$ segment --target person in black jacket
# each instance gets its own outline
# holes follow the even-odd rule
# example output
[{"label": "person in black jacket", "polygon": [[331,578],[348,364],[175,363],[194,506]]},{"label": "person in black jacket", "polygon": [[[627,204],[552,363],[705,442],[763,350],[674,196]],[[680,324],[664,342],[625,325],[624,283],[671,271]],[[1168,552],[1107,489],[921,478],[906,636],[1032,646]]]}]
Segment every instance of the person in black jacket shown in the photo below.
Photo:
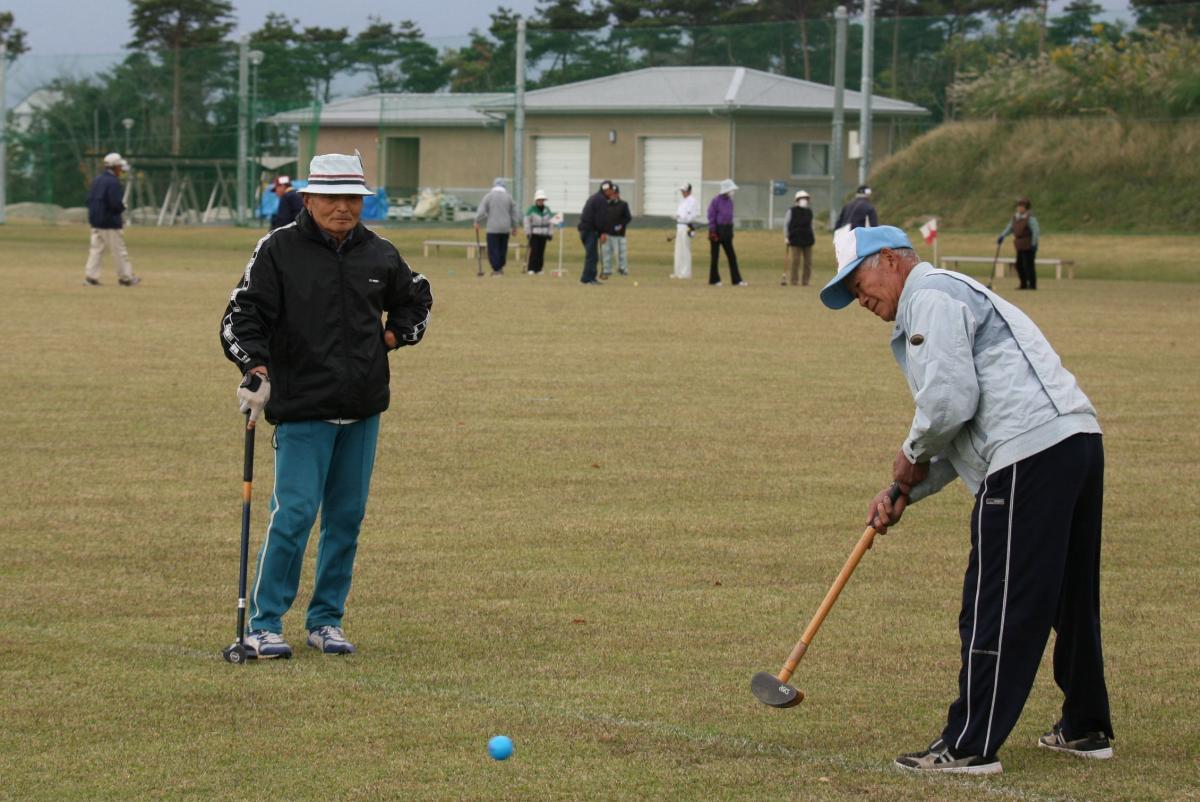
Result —
[{"label": "person in black jacket", "polygon": [[299,193],[294,191],[289,176],[281,175],[275,181],[272,190],[279,199],[278,206],[270,221],[272,229],[288,225],[296,220],[300,212],[304,207],[304,203]]},{"label": "person in black jacket", "polygon": [[[790,284],[808,286],[811,279],[812,249],[815,239],[812,225],[813,213],[810,207],[810,194],[801,189],[794,195],[794,206],[789,209],[785,217],[784,226],[790,270]],[[785,274],[780,284],[787,285],[789,276]],[[803,260],[803,273],[801,282],[800,265]]]},{"label": "person in black jacket", "polygon": [[583,208],[577,228],[585,251],[585,260],[580,282],[586,285],[600,285],[597,279],[598,245],[605,233],[607,218],[608,201],[614,196],[612,181],[605,180],[600,183],[599,191],[590,197]]},{"label": "person in black jacket", "polygon": [[111,251],[117,270],[119,284],[123,286],[136,286],[141,280],[134,275],[124,238],[122,214],[125,210],[122,187],[119,179],[122,173],[124,161],[119,153],[106,154],[103,161],[105,168],[92,182],[87,201],[88,215],[91,228],[91,241],[89,254],[85,267],[84,286],[100,286],[100,263],[105,250]]},{"label": "person in black jacket", "polygon": [[612,274],[614,263],[621,275],[628,275],[626,229],[632,218],[628,203],[621,199],[619,186],[613,183],[612,194],[608,201],[605,222],[605,229],[600,238],[601,244],[602,266],[601,279],[608,279]]},{"label": "person in black jacket", "polygon": [[848,226],[852,229],[864,227],[875,227],[879,225],[877,210],[871,202],[872,189],[866,185],[862,185],[857,188],[855,199],[842,208],[835,224],[835,230]]},{"label": "person in black jacket", "polygon": [[[220,329],[224,353],[245,375],[237,394],[252,426],[262,412],[275,427],[276,466],[269,527],[256,562],[256,574],[249,599],[248,655],[255,658],[290,657],[292,650],[283,638],[282,618],[295,597],[309,533],[319,510],[322,516],[314,588],[306,618],[309,645],[329,655],[354,652],[341,628],[360,528],[365,512],[380,417],[390,402],[388,351],[420,343],[428,326],[432,297],[426,277],[413,273],[392,244],[361,225],[362,198],[373,193],[367,189],[359,157],[331,153],[312,159],[308,186],[303,189],[305,207],[293,225],[273,230],[258,242],[241,281],[231,295]],[[250,373],[262,378],[255,390]]]}]

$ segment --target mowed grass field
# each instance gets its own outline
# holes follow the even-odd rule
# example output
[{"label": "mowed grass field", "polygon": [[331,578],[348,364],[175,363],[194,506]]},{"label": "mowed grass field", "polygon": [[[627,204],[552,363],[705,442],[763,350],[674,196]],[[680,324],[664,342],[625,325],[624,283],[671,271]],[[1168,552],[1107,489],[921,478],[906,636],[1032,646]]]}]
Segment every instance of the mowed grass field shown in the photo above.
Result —
[{"label": "mowed grass field", "polygon": [[[912,402],[887,346],[891,327],[858,308],[833,313],[818,305],[815,288],[778,287],[783,247],[778,231],[737,235],[749,288],[706,288],[707,243],[696,242],[697,280],[671,282],[666,231],[633,230],[631,276],[594,289],[577,284],[580,246],[568,231],[568,276],[478,278],[461,253],[421,258],[422,238],[470,239],[469,230],[392,229],[387,234],[432,284],[436,305],[425,343],[392,355],[393,382],[345,627],[361,652],[350,659],[323,658],[302,645],[315,544],[287,628],[296,659],[232,667],[218,657],[234,632],[242,438],[234,396],[238,373],[220,354],[217,323],[260,230],[132,229],[127,236],[141,287],[119,289],[106,262],[103,288],[81,287],[87,229],[14,223],[0,228],[2,444],[0,538],[0,798],[19,800],[215,799],[584,800],[1175,800],[1200,798],[1200,736],[1197,506],[1200,466],[1197,238],[1049,237],[1041,254],[1079,259],[1081,279],[1019,294],[1001,286],[1042,327],[1101,412],[1108,460],[1102,609],[1118,758],[1081,762],[1034,747],[1061,704],[1046,659],[1023,717],[1001,754],[1006,773],[992,778],[917,778],[892,770],[895,754],[924,747],[938,732],[957,685],[957,619],[971,499],[959,484],[918,505],[865,557],[793,680],[809,697],[792,711],[762,707],[748,692],[752,673],[778,670],[863,528],[866,501],[888,481],[891,460],[911,418]],[[261,543],[273,471],[268,426],[259,431],[252,546]],[[941,253],[992,254],[994,233],[947,235]],[[501,732],[515,739],[516,756],[501,764],[486,756],[486,739]],[[832,275],[831,248],[818,244],[818,284]]]}]

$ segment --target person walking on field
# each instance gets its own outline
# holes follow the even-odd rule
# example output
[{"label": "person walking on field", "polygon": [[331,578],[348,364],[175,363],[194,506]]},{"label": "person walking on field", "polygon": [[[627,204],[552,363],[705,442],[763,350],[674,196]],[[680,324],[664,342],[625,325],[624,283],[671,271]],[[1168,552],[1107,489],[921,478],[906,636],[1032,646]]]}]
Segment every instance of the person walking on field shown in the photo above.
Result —
[{"label": "person walking on field", "polygon": [[710,246],[710,286],[722,286],[718,265],[720,249],[724,249],[729,265],[731,284],[736,287],[748,286],[739,272],[736,254],[733,247],[734,223],[734,210],[733,197],[738,188],[732,179],[726,179],[721,182],[718,195],[711,200],[707,212]]},{"label": "person walking on field", "polygon": [[604,232],[607,221],[607,210],[609,200],[614,197],[613,184],[610,180],[603,180],[600,185],[598,192],[589,197],[581,213],[577,228],[585,251],[584,265],[580,280],[583,285],[600,286],[597,277],[597,264],[599,260],[598,247],[605,238]]},{"label": "person walking on field", "polygon": [[270,219],[271,228],[278,228],[290,224],[295,221],[304,206],[301,195],[294,191],[289,175],[282,175],[277,177],[272,188],[273,193],[278,197],[279,201],[277,209]]},{"label": "person walking on field", "polygon": [[481,199],[473,225],[477,234],[481,224],[486,224],[486,240],[488,257],[493,277],[502,276],[507,259],[510,234],[515,237],[518,230],[519,213],[515,202],[504,186],[503,179],[497,178],[492,189]]},{"label": "person walking on field", "polygon": [[118,283],[122,286],[134,286],[140,283],[140,279],[134,275],[123,234],[124,195],[120,180],[125,162],[119,154],[114,152],[106,155],[103,160],[104,169],[92,182],[87,200],[88,217],[91,228],[91,238],[89,255],[85,265],[84,286],[100,286],[100,261],[107,249],[111,254],[117,269]]},{"label": "person walking on field", "polygon": [[539,275],[543,272],[545,250],[548,242],[552,239],[554,226],[552,221],[553,213],[546,204],[547,195],[541,188],[535,191],[534,202],[526,212],[523,225],[529,248],[528,274]]},{"label": "person walking on field", "polygon": [[694,234],[695,222],[699,216],[699,203],[693,193],[691,183],[685,183],[678,188],[682,195],[675,214],[676,228],[674,238],[674,267],[670,278],[681,279],[690,279],[692,275],[692,264],[691,241]]},{"label": "person walking on field", "polygon": [[[274,229],[259,241],[225,311],[219,332],[225,355],[244,374],[237,395],[252,422],[263,414],[275,427],[275,476],[267,533],[257,557],[249,599],[249,623],[245,646],[251,658],[291,657],[292,649],[283,637],[283,618],[296,596],[308,538],[319,511],[321,519],[313,593],[306,613],[307,645],[325,654],[349,654],[355,651],[342,629],[360,530],[365,513],[381,415],[390,405],[388,352],[420,343],[427,329],[433,299],[427,279],[411,269],[392,244],[360,224],[364,196],[373,195],[366,185],[359,156],[321,154],[312,159],[308,186],[302,189],[304,206],[294,225]],[[250,373],[262,377],[257,391],[250,391]]]},{"label": "person walking on field", "polygon": [[[812,250],[815,239],[812,225],[813,213],[810,207],[810,194],[801,189],[795,194],[794,203],[785,216],[784,225],[790,271],[790,284],[808,286],[811,278]],[[786,274],[780,284],[786,285],[788,283]],[[803,273],[801,278],[800,263],[803,262]]]},{"label": "person walking on field", "polygon": [[1037,290],[1036,257],[1039,242],[1040,228],[1037,219],[1031,213],[1031,201],[1027,198],[1020,198],[1017,203],[1015,213],[997,239],[997,246],[1002,245],[1005,237],[1011,233],[1016,254],[1016,268],[1019,279],[1019,290]]},{"label": "person walking on field", "polygon": [[605,229],[601,237],[602,246],[601,248],[603,268],[601,278],[606,279],[612,275],[614,263],[621,275],[628,276],[626,229],[632,218],[628,203],[621,199],[619,185],[613,183],[613,193],[608,202]]},{"label": "person walking on field", "polygon": [[841,231],[834,236],[839,272],[821,291],[821,302],[835,310],[856,302],[893,327],[891,349],[912,393],[917,409],[892,463],[892,487],[881,490],[869,504],[867,522],[881,534],[900,521],[908,506],[936,492],[958,476],[975,496],[969,523],[971,548],[962,589],[958,697],[950,706],[942,731],[925,750],[899,755],[895,764],[909,771],[990,774],[1003,771],[998,754],[1013,728],[1029,695],[1051,628],[1057,633],[1053,653],[1054,677],[1065,697],[1060,718],[1036,743],[1039,747],[1084,758],[1111,758],[1113,734],[1100,635],[1100,566],[1104,463],[1102,436],[1094,407],[1036,325],[1023,312],[966,275],[939,269],[919,259],[902,230],[884,226]]},{"label": "person walking on field", "polygon": [[843,207],[835,223],[835,230],[848,226],[853,229],[863,227],[874,227],[879,225],[877,212],[870,199],[872,195],[872,188],[866,185],[862,185],[857,188],[855,199]]}]

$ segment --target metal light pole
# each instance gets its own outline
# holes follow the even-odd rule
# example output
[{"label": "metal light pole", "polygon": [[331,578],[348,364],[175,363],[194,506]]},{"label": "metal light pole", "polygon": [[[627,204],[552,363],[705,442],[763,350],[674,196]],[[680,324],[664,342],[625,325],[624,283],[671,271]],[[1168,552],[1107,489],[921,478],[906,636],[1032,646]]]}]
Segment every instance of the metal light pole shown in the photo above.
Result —
[{"label": "metal light pole", "polygon": [[125,139],[124,156],[128,157],[130,153],[131,143],[130,134],[131,136],[131,130],[135,122],[134,119],[126,117],[121,122],[125,130]]},{"label": "metal light pole", "polygon": [[6,41],[0,39],[0,224],[6,223],[6,181],[7,163],[6,144],[7,122],[6,87],[7,45]]},{"label": "metal light pole", "polygon": [[832,128],[832,193],[830,213],[830,228],[834,226],[843,196],[844,122],[844,103],[847,26],[847,9],[840,5],[835,9],[836,32],[835,40],[834,105]]},{"label": "metal light pole", "polygon": [[871,157],[872,133],[873,56],[874,42],[874,0],[864,0],[863,40],[861,90],[862,102],[860,117],[860,142],[859,185],[868,183]]},{"label": "metal light pole", "polygon": [[236,198],[235,220],[240,225],[246,224],[247,204],[247,154],[248,144],[247,139],[248,97],[248,36],[244,34],[238,42],[238,135]]},{"label": "metal light pole", "polygon": [[522,17],[517,20],[516,71],[514,129],[514,156],[513,197],[519,210],[523,210],[524,146],[525,116],[525,64],[526,20]]},{"label": "metal light pole", "polygon": [[258,187],[258,163],[257,122],[257,90],[258,68],[262,63],[266,54],[260,50],[251,50],[247,54],[251,75],[249,134],[250,145],[249,150],[249,184],[248,188],[250,200],[257,210],[256,191]]}]

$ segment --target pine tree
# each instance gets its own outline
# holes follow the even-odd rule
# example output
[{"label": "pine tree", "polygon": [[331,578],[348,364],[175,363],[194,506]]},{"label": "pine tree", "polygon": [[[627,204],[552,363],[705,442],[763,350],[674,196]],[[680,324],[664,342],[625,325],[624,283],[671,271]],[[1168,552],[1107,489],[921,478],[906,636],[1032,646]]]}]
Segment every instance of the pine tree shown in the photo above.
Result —
[{"label": "pine tree", "polygon": [[179,155],[181,148],[181,119],[183,115],[183,90],[186,75],[191,107],[201,114],[206,87],[213,72],[205,62],[209,61],[197,49],[219,45],[234,28],[231,0],[131,0],[132,9],[130,21],[134,34],[129,46],[139,50],[155,53],[172,66],[171,115],[171,155]]}]

